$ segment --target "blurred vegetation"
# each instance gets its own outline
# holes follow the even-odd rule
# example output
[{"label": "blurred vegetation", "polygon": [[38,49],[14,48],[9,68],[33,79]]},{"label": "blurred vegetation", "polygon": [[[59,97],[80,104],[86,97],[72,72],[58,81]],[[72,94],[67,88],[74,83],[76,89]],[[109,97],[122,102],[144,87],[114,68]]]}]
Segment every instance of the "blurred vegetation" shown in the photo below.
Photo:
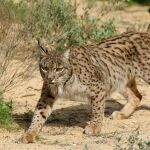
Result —
[{"label": "blurred vegetation", "polygon": [[87,0],[92,3],[92,2],[99,1],[107,1],[108,2],[118,4],[116,3],[121,4],[121,3],[124,4],[122,3],[126,4],[124,3],[128,4],[126,6],[138,5],[136,4],[145,6],[148,5],[149,7],[150,3],[150,0]]},{"label": "blurred vegetation", "polygon": [[[131,133],[125,140],[124,137],[126,136],[123,136],[120,134],[116,132],[114,136],[115,142],[115,146],[114,150],[149,150],[150,148],[150,139],[148,138],[149,139],[144,139],[140,138],[140,134],[138,129],[137,129]],[[127,144],[122,144],[125,143]]]},{"label": "blurred vegetation", "polygon": [[149,6],[150,4],[150,0],[129,0],[128,3],[134,5],[134,4],[147,5]]},{"label": "blurred vegetation", "polygon": [[[90,17],[89,10],[91,8],[85,7],[84,12],[81,16],[77,16],[76,12],[77,8],[76,4],[72,5],[64,0],[47,0],[43,1],[39,0],[34,0],[30,2],[28,1],[20,1],[20,3],[14,4],[12,0],[5,0],[7,1],[0,0],[2,4],[1,8],[2,7],[1,11],[2,11],[0,18],[2,19],[6,19],[10,21],[14,21],[20,23],[21,23],[25,26],[25,30],[27,33],[28,37],[34,38],[41,37],[47,39],[56,49],[61,50],[66,48],[72,45],[77,43],[81,45],[83,45],[89,42],[96,41],[113,36],[116,34],[116,30],[113,23],[113,20],[105,21],[107,22],[102,22],[100,17]],[[101,28],[100,26],[101,23]]]}]

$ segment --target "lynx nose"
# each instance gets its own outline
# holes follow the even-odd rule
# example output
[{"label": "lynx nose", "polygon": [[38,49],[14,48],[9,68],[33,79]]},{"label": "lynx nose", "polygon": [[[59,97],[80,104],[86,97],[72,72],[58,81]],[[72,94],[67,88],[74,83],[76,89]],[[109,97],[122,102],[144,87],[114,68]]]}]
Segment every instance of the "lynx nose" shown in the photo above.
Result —
[{"label": "lynx nose", "polygon": [[53,83],[53,79],[52,78],[48,78],[49,83]]},{"label": "lynx nose", "polygon": [[54,83],[54,78],[52,77],[48,77],[48,82],[50,83]]},{"label": "lynx nose", "polygon": [[52,83],[54,79],[54,76],[52,74],[48,74],[48,79],[49,83]]}]

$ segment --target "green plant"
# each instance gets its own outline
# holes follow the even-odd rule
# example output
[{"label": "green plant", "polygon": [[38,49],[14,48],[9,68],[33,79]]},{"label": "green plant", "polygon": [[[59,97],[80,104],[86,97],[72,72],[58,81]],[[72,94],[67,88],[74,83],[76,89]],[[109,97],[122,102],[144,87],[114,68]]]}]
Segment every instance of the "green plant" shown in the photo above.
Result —
[{"label": "green plant", "polygon": [[145,139],[140,138],[140,135],[138,130],[135,131],[131,133],[133,134],[129,135],[129,137],[124,141],[122,140],[123,136],[119,135],[121,134],[115,133],[114,137],[115,139],[115,150],[148,150],[150,147],[150,139],[143,140]]},{"label": "green plant", "polygon": [[[65,48],[77,43],[81,45],[85,44],[89,41],[95,41],[112,36],[116,33],[116,31],[112,21],[109,22],[109,24],[105,23],[103,24],[103,28],[99,27],[100,18],[91,18],[89,14],[89,9],[85,7],[84,14],[80,17],[78,17],[76,13],[76,7],[71,5],[71,4],[66,2],[63,0],[62,1],[58,0],[46,0],[44,3],[39,1],[30,5],[33,5],[32,9],[28,8],[29,15],[33,17],[28,17],[28,15],[25,16],[27,16],[24,21],[24,22],[27,26],[27,27],[31,32],[33,37],[41,37],[46,38],[53,43],[54,43],[54,48],[58,49],[59,50],[65,49]],[[109,34],[108,33],[104,34],[105,31],[110,33]],[[107,25],[107,27],[104,26]]]},{"label": "green plant", "polygon": [[12,101],[8,102],[5,102],[3,96],[2,98],[2,94],[0,94],[0,126],[1,128],[5,128],[9,130],[14,130],[18,129],[18,127],[14,122],[12,116]]},{"label": "green plant", "polygon": [[7,123],[12,121],[11,115],[12,113],[12,102],[11,101],[9,102],[5,102],[4,103],[3,98],[1,95],[0,100],[0,125],[2,125],[3,123],[3,125],[7,124]]},{"label": "green plant", "polygon": [[[87,5],[84,10],[84,13],[80,16],[79,17],[76,13],[77,6],[76,5],[72,5],[64,0],[45,0],[44,2],[39,0],[34,0],[30,2],[24,1],[22,1],[17,4],[12,4],[11,9],[13,15],[11,15],[15,21],[20,22],[24,25],[26,34],[29,36],[27,37],[37,38],[41,37],[45,39],[47,39],[47,41],[53,45],[54,49],[61,50],[65,49],[68,47],[77,43],[78,44],[83,45],[89,42],[95,42],[101,40],[101,39],[110,37],[116,34],[116,30],[113,24],[113,20],[107,21],[103,23],[100,17],[94,17],[94,18],[90,16],[90,9]],[[5,4],[7,7],[7,2]],[[8,0],[8,1],[12,1],[13,0]],[[10,2],[8,4],[10,6]],[[102,24],[101,26],[98,24]]]},{"label": "green plant", "polygon": [[148,0],[128,0],[128,4],[131,5],[139,4],[142,5],[149,5],[150,3],[150,1]]},{"label": "green plant", "polygon": [[89,147],[86,143],[83,148],[83,150],[93,150],[90,148]]},{"label": "green plant", "polygon": [[100,32],[98,33],[100,34],[99,37],[100,38],[101,36],[101,39],[106,39],[113,36],[117,33],[117,31],[113,23],[114,21],[114,19],[110,19],[112,20],[108,20],[105,22],[104,23],[101,28]]},{"label": "green plant", "polygon": [[121,134],[120,136],[117,132],[114,134],[115,142],[115,150],[122,150],[122,148],[120,146],[121,138],[122,140]]},{"label": "green plant", "polygon": [[139,148],[139,149],[144,150],[148,150],[149,147],[150,149],[150,140],[144,140],[140,139],[138,144]]},{"label": "green plant", "polygon": [[46,139],[46,138],[39,135],[38,134],[35,138],[35,139],[37,142],[41,142],[48,139]]}]

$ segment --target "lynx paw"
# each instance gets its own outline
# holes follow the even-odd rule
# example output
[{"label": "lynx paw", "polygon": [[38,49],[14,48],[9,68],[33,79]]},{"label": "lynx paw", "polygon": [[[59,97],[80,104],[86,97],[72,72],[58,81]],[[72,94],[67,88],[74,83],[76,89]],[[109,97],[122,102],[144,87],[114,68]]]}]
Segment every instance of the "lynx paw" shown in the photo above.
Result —
[{"label": "lynx paw", "polygon": [[101,127],[97,125],[93,124],[95,125],[92,124],[90,124],[86,126],[84,132],[85,134],[89,135],[93,135],[97,136],[100,135],[101,129]]},{"label": "lynx paw", "polygon": [[25,143],[34,143],[35,141],[35,132],[28,132],[24,133],[24,134],[21,139],[22,142]]},{"label": "lynx paw", "polygon": [[123,119],[127,119],[127,116],[123,113],[119,111],[114,111],[111,116],[112,119],[119,119],[117,120]]}]

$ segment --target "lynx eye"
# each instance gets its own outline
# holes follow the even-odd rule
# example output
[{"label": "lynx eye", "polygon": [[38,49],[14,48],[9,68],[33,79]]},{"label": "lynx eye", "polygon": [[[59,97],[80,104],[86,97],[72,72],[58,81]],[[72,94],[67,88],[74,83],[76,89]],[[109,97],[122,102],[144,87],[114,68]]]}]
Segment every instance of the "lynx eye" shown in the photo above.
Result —
[{"label": "lynx eye", "polygon": [[63,68],[56,68],[56,72],[64,71],[63,70]]},{"label": "lynx eye", "polygon": [[41,67],[41,69],[43,72],[47,72],[48,68],[46,67]]}]

